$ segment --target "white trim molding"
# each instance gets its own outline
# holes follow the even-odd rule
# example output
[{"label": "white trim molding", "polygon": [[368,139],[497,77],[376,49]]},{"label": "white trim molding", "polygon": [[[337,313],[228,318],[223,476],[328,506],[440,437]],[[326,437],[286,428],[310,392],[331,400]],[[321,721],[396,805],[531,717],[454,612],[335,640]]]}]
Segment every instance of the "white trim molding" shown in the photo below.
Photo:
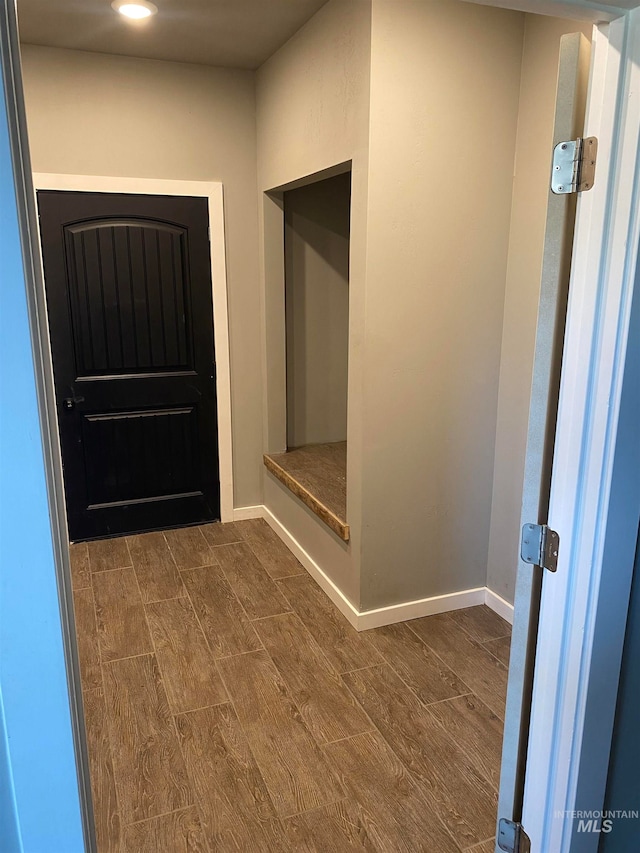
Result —
[{"label": "white trim molding", "polygon": [[233,520],[236,521],[246,520],[265,517],[265,507],[261,505],[256,505],[254,506],[247,506],[234,509]]},{"label": "white trim molding", "polygon": [[487,587],[485,590],[485,600],[484,602],[487,606],[512,625],[514,616],[514,606],[496,593]]},{"label": "white trim molding", "polygon": [[[575,812],[577,780],[581,755],[591,664],[595,655],[595,627],[599,598],[607,596],[615,584],[603,582],[602,571],[622,387],[640,234],[640,167],[638,163],[638,141],[640,137],[640,9],[597,33],[586,134],[599,136],[598,173],[595,189],[579,199],[567,320],[548,524],[561,535],[557,572],[544,574],[543,582],[522,822],[531,840],[531,850],[567,853],[572,847],[573,820],[557,818]],[[597,850],[597,832],[590,838],[582,837],[580,850]],[[595,813],[603,808],[602,801],[588,804]]]},{"label": "white trim molding", "polygon": [[214,338],[215,346],[217,410],[218,416],[218,439],[221,521],[226,522],[234,519],[230,355],[223,189],[221,182],[184,181],[127,177],[91,176],[45,173],[33,173],[34,190],[50,190],[87,192],[120,193],[198,197],[207,199],[209,216]]},{"label": "white trim molding", "polygon": [[361,631],[422,617],[478,605],[485,604],[511,624],[513,620],[513,606],[485,586],[432,597],[409,601],[366,611],[359,611],[288,530],[266,506],[249,506],[236,509],[234,513],[234,520],[243,520],[263,517],[274,531],[304,567],[338,609],[356,630]]}]

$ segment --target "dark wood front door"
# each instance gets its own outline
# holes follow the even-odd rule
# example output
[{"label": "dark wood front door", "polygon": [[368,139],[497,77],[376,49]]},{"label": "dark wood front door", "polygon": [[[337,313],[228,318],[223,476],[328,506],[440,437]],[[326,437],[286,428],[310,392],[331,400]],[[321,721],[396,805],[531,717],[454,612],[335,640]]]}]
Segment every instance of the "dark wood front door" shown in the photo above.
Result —
[{"label": "dark wood front door", "polygon": [[70,192],[39,191],[38,197],[45,278],[70,536],[74,541],[219,519],[219,487],[212,307],[207,200],[199,198]]}]

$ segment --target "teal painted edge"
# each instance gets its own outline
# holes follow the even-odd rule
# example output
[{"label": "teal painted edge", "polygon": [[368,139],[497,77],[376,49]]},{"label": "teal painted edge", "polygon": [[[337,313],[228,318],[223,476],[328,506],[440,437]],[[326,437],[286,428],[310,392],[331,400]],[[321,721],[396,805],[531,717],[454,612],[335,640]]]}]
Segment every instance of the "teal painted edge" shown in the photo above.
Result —
[{"label": "teal painted edge", "polygon": [[[21,225],[15,184],[9,118],[12,105],[0,96],[0,339],[0,597],[0,684],[4,713],[3,736],[6,772],[12,780],[12,789],[0,793],[2,813],[14,811],[23,853],[82,853],[84,846],[74,745],[47,488],[21,238]],[[14,14],[12,0],[1,0],[0,36],[4,38],[9,14]],[[8,58],[2,55],[2,90],[6,91]]]},{"label": "teal painted edge", "polygon": [[4,711],[1,690],[0,693],[0,849],[6,853],[23,853],[23,848],[21,840],[14,791],[13,777],[9,760],[8,745],[4,717]]}]

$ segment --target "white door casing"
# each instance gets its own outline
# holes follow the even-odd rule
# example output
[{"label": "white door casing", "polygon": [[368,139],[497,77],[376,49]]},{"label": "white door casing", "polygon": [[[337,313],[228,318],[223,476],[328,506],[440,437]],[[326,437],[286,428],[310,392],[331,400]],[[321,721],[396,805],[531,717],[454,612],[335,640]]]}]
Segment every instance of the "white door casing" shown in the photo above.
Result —
[{"label": "white door casing", "polygon": [[[523,818],[534,851],[569,851],[573,821],[556,815],[574,811],[581,751],[593,746],[582,741],[598,599],[608,593],[600,581],[624,369],[640,235],[640,171],[637,156],[640,133],[640,9],[596,30],[594,60],[585,134],[598,136],[600,146],[596,180],[600,189],[583,195],[578,206],[548,524],[561,535],[557,574],[546,574],[543,584],[533,696]],[[619,670],[622,647],[617,658],[610,652],[605,665]],[[619,602],[620,617],[625,620],[628,600]],[[611,739],[611,729],[604,726],[600,737]],[[612,693],[608,701],[615,706],[616,695]],[[593,803],[592,809],[602,809],[602,803]]]},{"label": "white door casing", "polygon": [[216,368],[216,382],[221,522],[230,522],[234,517],[231,393],[230,354],[224,217],[223,184],[218,182],[182,181],[117,177],[88,176],[42,173],[33,173],[34,190],[52,190],[202,197],[208,199],[214,337]]}]

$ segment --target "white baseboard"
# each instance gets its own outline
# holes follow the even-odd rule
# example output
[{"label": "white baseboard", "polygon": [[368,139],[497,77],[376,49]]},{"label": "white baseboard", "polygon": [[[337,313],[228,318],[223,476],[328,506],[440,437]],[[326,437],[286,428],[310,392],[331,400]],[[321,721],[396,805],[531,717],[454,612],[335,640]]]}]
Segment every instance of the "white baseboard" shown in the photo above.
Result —
[{"label": "white baseboard", "polygon": [[[238,518],[263,517],[297,558],[344,616],[356,630],[361,631],[422,617],[482,604],[486,604],[509,622],[513,621],[513,608],[503,599],[485,587],[470,589],[448,594],[421,599],[361,612],[345,596],[288,530],[267,507],[247,507],[235,512],[246,513]],[[249,515],[248,510],[257,511],[261,512]]]},{"label": "white baseboard", "polygon": [[488,588],[485,588],[485,596],[484,603],[495,612],[510,624],[513,624],[514,606]]},{"label": "white baseboard", "polygon": [[233,513],[233,520],[236,521],[245,520],[264,517],[265,507],[261,505],[254,506],[249,506],[234,508]]},{"label": "white baseboard", "polygon": [[292,552],[340,611],[355,629],[360,630],[359,623],[360,613],[292,535],[267,507],[262,507],[263,512],[262,516]]},{"label": "white baseboard", "polygon": [[485,597],[485,588],[481,587],[402,603],[366,611],[360,611],[358,619],[357,630],[364,630],[418,618],[483,604]]}]

